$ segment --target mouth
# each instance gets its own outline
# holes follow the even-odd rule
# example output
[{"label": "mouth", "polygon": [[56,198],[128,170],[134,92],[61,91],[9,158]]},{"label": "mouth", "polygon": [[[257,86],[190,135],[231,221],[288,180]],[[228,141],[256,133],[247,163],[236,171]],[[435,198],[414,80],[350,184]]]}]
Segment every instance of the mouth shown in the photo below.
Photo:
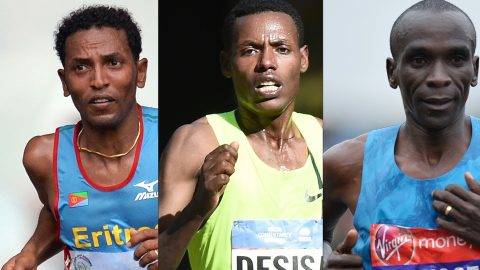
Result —
[{"label": "mouth", "polygon": [[109,96],[95,96],[89,100],[89,104],[94,106],[97,107],[105,107],[115,102],[115,99]]},{"label": "mouth", "polygon": [[282,87],[282,84],[274,80],[265,80],[255,85],[255,91],[259,93],[264,96],[276,96],[280,91]]},{"label": "mouth", "polygon": [[446,97],[430,97],[428,98],[423,99],[420,101],[430,109],[433,110],[444,110],[451,106],[455,99],[454,98]]}]

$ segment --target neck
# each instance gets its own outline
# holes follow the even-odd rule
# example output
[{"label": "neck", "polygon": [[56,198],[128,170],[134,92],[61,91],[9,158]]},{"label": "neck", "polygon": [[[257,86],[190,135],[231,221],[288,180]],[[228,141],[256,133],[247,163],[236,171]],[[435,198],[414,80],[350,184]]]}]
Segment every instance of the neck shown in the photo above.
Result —
[{"label": "neck", "polygon": [[422,127],[408,116],[406,123],[400,132],[398,144],[402,141],[417,153],[422,156],[428,161],[435,162],[435,160],[440,160],[444,155],[453,156],[463,154],[468,146],[471,139],[471,126],[469,118],[463,114],[456,121],[440,130],[428,130]]},{"label": "neck", "polygon": [[82,134],[80,138],[79,145],[108,155],[112,155],[124,152],[126,151],[132,146],[139,131],[139,124],[140,118],[139,118],[136,105],[135,105],[122,122],[115,127],[103,128],[94,126],[87,122],[82,121]]},{"label": "neck", "polygon": [[236,112],[236,117],[240,127],[247,136],[254,134],[263,134],[265,136],[275,140],[281,141],[290,139],[299,135],[299,131],[295,127],[292,120],[292,116],[294,109],[293,101],[287,108],[280,113],[275,115],[267,115],[255,113],[247,109],[240,106]]}]

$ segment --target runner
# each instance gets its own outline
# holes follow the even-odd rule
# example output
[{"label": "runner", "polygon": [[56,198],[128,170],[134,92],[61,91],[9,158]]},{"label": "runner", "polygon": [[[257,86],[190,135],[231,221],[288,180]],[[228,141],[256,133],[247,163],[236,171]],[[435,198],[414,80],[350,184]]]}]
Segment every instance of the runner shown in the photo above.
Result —
[{"label": "runner", "polygon": [[[160,179],[160,247],[159,262],[166,269],[176,269],[188,246],[188,253],[192,269],[246,269],[258,265],[268,268],[274,265],[282,265],[288,269],[319,268],[321,252],[321,200],[322,128],[321,121],[312,116],[294,112],[296,95],[299,90],[300,74],[308,69],[308,49],[303,40],[303,24],[296,10],[285,1],[271,0],[241,1],[227,15],[224,26],[224,48],[221,54],[223,75],[232,79],[238,106],[235,111],[209,115],[178,129],[172,137],[162,157]],[[267,240],[276,241],[277,245],[266,244]],[[290,249],[291,253],[278,249]],[[253,248],[256,252],[248,253]]]},{"label": "runner", "polygon": [[[148,59],[140,59],[141,45],[140,31],[126,10],[107,6],[89,6],[74,11],[62,21],[56,34],[55,47],[64,68],[57,71],[62,83],[65,96],[70,96],[82,119],[77,124],[58,128],[55,133],[34,137],[26,145],[23,161],[25,168],[44,206],[39,217],[37,228],[31,238],[19,254],[9,260],[1,269],[35,269],[41,263],[64,248],[66,269],[143,269],[146,263],[150,263],[149,270],[159,268],[156,262],[158,245],[145,245],[150,238],[156,239],[157,214],[158,152],[158,118],[156,109],[138,106],[136,99],[136,88],[145,86]],[[135,256],[142,257],[140,263],[134,260],[133,246],[137,244],[139,239],[145,241],[138,246]],[[133,237],[136,241],[127,243]]]},{"label": "runner", "polygon": [[[402,124],[377,130],[334,146],[325,153],[325,238],[330,241],[336,221],[347,208],[354,214],[354,224],[358,232],[358,241],[356,231],[349,232],[346,240],[333,254],[327,264],[327,269],[342,268],[360,269],[367,269],[410,264],[409,269],[451,269],[479,265],[480,223],[480,186],[473,178],[480,178],[480,120],[464,114],[470,86],[477,85],[478,57],[474,56],[476,43],[476,33],[470,18],[457,7],[445,1],[427,0],[413,5],[398,18],[392,27],[390,41],[392,57],[387,59],[387,72],[391,88],[400,88],[407,120]],[[423,241],[440,243],[447,238],[453,241],[446,245],[425,245]],[[465,240],[472,244],[467,246]]]}]

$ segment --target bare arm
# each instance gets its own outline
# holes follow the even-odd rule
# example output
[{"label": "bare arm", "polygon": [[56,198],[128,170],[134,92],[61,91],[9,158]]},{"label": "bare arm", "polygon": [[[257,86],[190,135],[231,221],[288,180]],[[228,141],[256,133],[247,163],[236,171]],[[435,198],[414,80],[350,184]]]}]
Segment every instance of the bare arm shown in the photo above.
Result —
[{"label": "bare arm", "polygon": [[159,230],[160,234],[159,239],[160,244],[159,263],[166,269],[174,269],[178,266],[191,238],[209,216],[204,210],[205,202],[198,196],[202,188],[196,186],[202,171],[202,166],[208,154],[218,147],[218,143],[205,117],[191,124],[180,127],[173,135],[161,158],[159,184],[159,212]]},{"label": "bare arm", "polygon": [[9,260],[2,268],[2,270],[19,269],[35,269],[38,265],[46,260],[60,251],[63,246],[57,239],[57,225],[54,219],[52,207],[54,200],[54,192],[52,174],[53,148],[54,134],[49,135],[34,137],[28,143],[25,149],[23,159],[23,163],[28,175],[38,194],[40,200],[43,204],[38,220],[37,226],[32,236],[23,248],[21,252]]},{"label": "bare arm", "polygon": [[[324,155],[324,193],[325,195],[323,203],[324,209],[324,238],[327,245],[331,245],[334,229],[339,219],[347,209],[354,213],[360,190],[361,175],[363,160],[363,149],[366,138],[366,134],[354,139],[343,142],[330,148]],[[356,241],[356,232],[350,232],[346,240],[340,245],[329,259],[326,269],[340,267],[346,267],[357,268],[361,267],[361,261],[358,256],[346,255],[351,253],[351,249]],[[327,259],[329,254],[324,254]]]}]

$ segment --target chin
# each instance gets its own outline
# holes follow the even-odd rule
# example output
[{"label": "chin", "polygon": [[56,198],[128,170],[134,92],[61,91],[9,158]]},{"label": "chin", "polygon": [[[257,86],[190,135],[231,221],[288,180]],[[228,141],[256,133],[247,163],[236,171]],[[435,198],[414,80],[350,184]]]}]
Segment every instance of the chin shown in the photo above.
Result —
[{"label": "chin", "polygon": [[287,109],[287,108],[290,103],[281,102],[281,101],[274,99],[266,101],[255,104],[255,111],[264,115],[276,116],[280,114]]},{"label": "chin", "polygon": [[442,114],[444,115],[440,115],[423,117],[418,121],[422,127],[428,131],[439,131],[444,129],[452,125],[456,122],[458,118],[456,115],[452,114]]},{"label": "chin", "polygon": [[108,114],[106,115],[97,115],[88,117],[83,120],[87,121],[92,126],[103,129],[110,129],[114,128],[118,126],[120,122],[117,116],[113,114]]}]

